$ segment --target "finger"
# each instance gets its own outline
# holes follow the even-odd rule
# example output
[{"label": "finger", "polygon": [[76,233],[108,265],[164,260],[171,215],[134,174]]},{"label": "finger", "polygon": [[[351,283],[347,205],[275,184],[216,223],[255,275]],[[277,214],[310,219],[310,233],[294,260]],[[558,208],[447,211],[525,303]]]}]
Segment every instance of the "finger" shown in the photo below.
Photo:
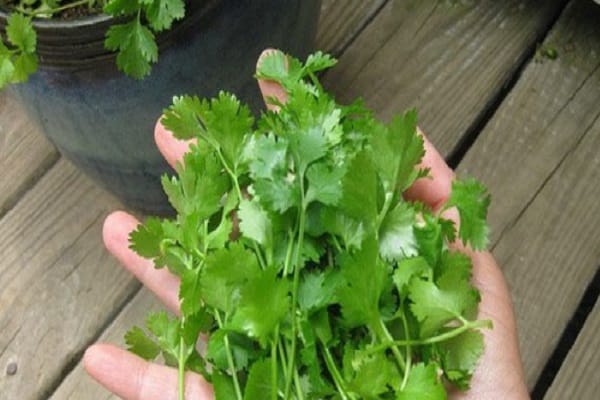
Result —
[{"label": "finger", "polygon": [[528,392],[525,382],[519,347],[515,317],[509,290],[503,275],[492,255],[488,252],[475,252],[464,248],[460,250],[470,255],[473,262],[473,283],[481,292],[481,301],[479,305],[478,318],[484,320],[491,320],[494,328],[483,330],[484,342],[484,351],[475,370],[471,383],[471,388],[468,392],[455,391],[451,399],[458,400],[503,399],[508,398],[518,400],[529,399]]},{"label": "finger", "polygon": [[454,178],[454,172],[446,163],[442,156],[419,128],[417,128],[419,133],[424,139],[425,154],[420,164],[420,167],[430,169],[431,179],[419,179],[406,191],[404,195],[406,199],[415,201],[417,200],[423,202],[436,210],[443,206],[450,197],[452,182]]},{"label": "finger", "polygon": [[136,218],[124,212],[118,211],[109,215],[104,222],[103,231],[103,239],[106,247],[112,255],[116,257],[125,268],[134,275],[166,305],[171,310],[177,314],[179,311],[179,302],[178,298],[179,284],[179,279],[166,269],[155,269],[152,261],[142,258],[129,248],[129,235],[137,226],[139,222]]},{"label": "finger", "polygon": [[[86,350],[83,360],[85,369],[94,379],[114,394],[126,400],[176,400],[178,396],[178,374],[176,370],[168,367],[150,363],[126,351],[114,346],[106,344],[96,344]],[[188,372],[185,377],[185,399],[213,400],[213,392],[211,387],[200,375]]]},{"label": "finger", "polygon": [[177,163],[183,159],[183,155],[188,151],[191,144],[195,142],[195,140],[180,140],[175,138],[171,132],[164,127],[161,121],[162,117],[156,122],[154,134],[155,141],[159,150],[171,167],[175,168]]},{"label": "finger", "polygon": [[[278,111],[279,107],[275,105],[270,103],[269,98],[276,98],[279,102],[284,103],[287,101],[287,94],[283,88],[276,82],[267,80],[259,79],[258,84],[262,95],[266,105],[268,109],[274,111]],[[257,63],[257,70],[262,62],[266,56],[275,52],[279,52],[281,50],[272,49],[270,48],[263,51],[259,57]]]}]

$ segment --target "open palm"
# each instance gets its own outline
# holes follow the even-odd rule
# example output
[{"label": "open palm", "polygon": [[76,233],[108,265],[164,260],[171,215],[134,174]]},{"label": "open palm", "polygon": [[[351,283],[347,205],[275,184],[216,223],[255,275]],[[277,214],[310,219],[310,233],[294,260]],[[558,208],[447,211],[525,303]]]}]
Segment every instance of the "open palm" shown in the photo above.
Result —
[{"label": "open palm", "polygon": [[[519,352],[514,315],[511,300],[503,275],[491,254],[487,252],[473,252],[468,249],[461,249],[470,255],[473,261],[473,281],[481,292],[482,298],[479,309],[479,319],[492,319],[495,329],[483,331],[486,349],[480,361],[468,392],[456,392],[451,394],[450,399],[512,399],[519,400],[528,398]],[[176,399],[178,390],[177,371],[168,367],[150,363],[124,350],[109,344],[95,344],[88,349],[84,357],[85,368],[91,376],[113,393],[127,400],[163,400]],[[134,217],[124,212],[115,212],[108,216],[104,224],[103,239],[108,250],[173,312],[179,313],[179,280],[166,269],[154,270],[152,261],[142,258],[129,249],[129,234],[139,223]],[[406,193],[407,198],[424,202],[435,208],[441,208],[449,197],[454,174],[431,143],[425,140],[426,153],[422,162],[423,166],[430,168],[433,179],[420,179]],[[188,149],[189,143],[177,140],[158,123],[155,130],[155,137],[158,148],[170,164],[174,166]],[[209,400],[213,398],[212,387],[199,375],[190,372],[186,376],[186,399]],[[285,94],[281,87],[271,82],[262,81],[258,83],[264,97],[275,97],[285,102]]]}]

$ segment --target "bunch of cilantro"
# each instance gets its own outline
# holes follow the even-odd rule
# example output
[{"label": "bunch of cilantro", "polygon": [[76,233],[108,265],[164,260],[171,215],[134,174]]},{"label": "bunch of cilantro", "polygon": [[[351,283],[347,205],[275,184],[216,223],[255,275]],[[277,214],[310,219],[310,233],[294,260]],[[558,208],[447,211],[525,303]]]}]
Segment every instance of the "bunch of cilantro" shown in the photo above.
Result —
[{"label": "bunch of cilantro", "polygon": [[185,16],[185,0],[20,0],[8,5],[6,0],[0,0],[0,6],[4,6],[13,11],[7,19],[5,38],[0,35],[0,89],[11,83],[25,82],[38,68],[37,43],[37,35],[32,23],[32,18],[53,18],[71,8],[89,7],[91,13],[96,13],[99,8],[107,14],[118,18],[117,22],[108,29],[104,45],[107,50],[117,51],[116,62],[119,69],[133,78],[140,79],[150,74],[152,66],[158,59],[158,48],[155,35],[171,28],[172,24]]},{"label": "bunch of cilantro", "polygon": [[[131,246],[139,255],[153,259],[157,268],[165,267],[181,278],[179,319],[160,312],[147,317],[147,331],[135,326],[125,337],[130,350],[149,361],[161,356],[166,364],[179,367],[180,396],[183,400],[184,371],[197,371],[213,384],[217,400],[290,399],[445,399],[447,383],[466,390],[484,346],[480,328],[489,327],[491,322],[475,320],[480,293],[471,285],[471,259],[447,246],[456,239],[455,224],[423,204],[404,200],[401,193],[418,179],[427,178],[428,172],[417,167],[424,154],[423,138],[416,131],[416,113],[412,110],[384,125],[360,101],[348,106],[339,105],[320,85],[315,74],[336,64],[334,59],[319,52],[308,57],[305,63],[277,51],[263,59],[256,77],[279,82],[288,94],[285,105],[271,99],[280,111],[266,111],[256,123],[250,111],[232,95],[223,92],[211,100],[177,96],[161,122],[180,139],[198,139],[177,169],[178,177],[163,177],[163,187],[178,215],[173,219],[149,218],[131,234]],[[457,237],[477,250],[487,246],[486,214],[490,199],[484,187],[472,179],[453,183],[451,198],[445,208],[456,207],[462,219]],[[207,338],[206,346],[196,346],[199,335]]]}]

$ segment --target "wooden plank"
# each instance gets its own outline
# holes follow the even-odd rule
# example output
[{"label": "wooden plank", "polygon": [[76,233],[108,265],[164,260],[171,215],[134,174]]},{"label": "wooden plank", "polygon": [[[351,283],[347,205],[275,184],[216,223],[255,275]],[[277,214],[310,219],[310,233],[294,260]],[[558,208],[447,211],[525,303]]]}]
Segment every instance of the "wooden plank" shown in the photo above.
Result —
[{"label": "wooden plank", "polygon": [[[147,289],[142,289],[121,312],[111,325],[107,328],[98,341],[105,342],[123,344],[123,336],[133,325],[143,326],[144,321],[146,316],[149,312],[164,309],[157,299]],[[112,399],[116,400],[119,398],[112,395],[88,376],[83,367],[80,361],[77,366],[73,370],[65,379],[61,385],[50,398],[50,400],[69,400],[92,399]]]},{"label": "wooden plank", "polygon": [[338,57],[343,51],[360,33],[368,23],[377,13],[388,0],[346,0],[342,1],[336,0],[325,0],[322,2],[321,13],[316,40],[317,49],[323,49]]},{"label": "wooden plank", "polygon": [[595,305],[576,341],[563,363],[559,372],[544,398],[546,400],[561,400],[566,399],[593,400],[597,399],[600,392],[600,353],[598,350],[600,347],[600,323],[600,301],[596,301]]},{"label": "wooden plank", "polygon": [[361,95],[385,120],[413,105],[418,108],[421,126],[444,155],[448,155],[468,129],[474,125],[505,84],[563,6],[564,0],[554,0],[541,2],[516,0],[504,1],[487,0],[464,2],[432,0],[393,0],[388,2],[361,34],[342,55],[336,68],[326,75],[326,86],[334,91],[341,101],[348,102]]},{"label": "wooden plank", "polygon": [[596,229],[600,221],[600,152],[600,40],[600,8],[588,1],[573,1],[565,11],[543,45],[556,48],[559,55],[556,60],[532,61],[524,71],[519,81],[469,151],[459,168],[459,173],[477,177],[488,185],[494,199],[490,215],[493,232],[494,252],[504,269],[511,287],[517,313],[521,345],[529,388],[533,387],[595,272],[600,256],[600,240]]},{"label": "wooden plank", "polygon": [[17,365],[17,372],[13,375],[0,373],[0,386],[3,399],[43,399],[61,377],[61,371],[79,358],[85,346],[93,340],[121,306],[139,285],[125,272],[101,246],[101,226],[107,210],[117,207],[117,202],[74,169],[67,161],[61,160],[0,220],[0,343],[0,368],[4,371],[11,362]]},{"label": "wooden plank", "polygon": [[0,172],[0,217],[6,213],[15,203],[25,190],[31,187],[34,183],[58,158],[58,153],[54,148],[27,119],[22,109],[7,91],[0,91]]}]

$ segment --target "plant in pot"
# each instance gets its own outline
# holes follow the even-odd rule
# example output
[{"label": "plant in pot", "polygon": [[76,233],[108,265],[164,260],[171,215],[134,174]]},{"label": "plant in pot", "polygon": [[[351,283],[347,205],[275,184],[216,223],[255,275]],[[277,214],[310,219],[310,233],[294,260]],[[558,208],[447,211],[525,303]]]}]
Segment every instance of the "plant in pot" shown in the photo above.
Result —
[{"label": "plant in pot", "polygon": [[260,98],[252,77],[254,60],[265,47],[278,47],[295,54],[307,54],[313,42],[320,8],[320,0],[251,0],[238,1],[228,0],[0,0],[0,85],[15,83],[6,89],[22,103],[29,118],[34,121],[64,155],[99,183],[116,195],[128,206],[146,212],[163,213],[170,209],[160,186],[160,176],[169,168],[156,149],[152,135],[154,123],[173,94],[191,91],[210,97],[222,89],[237,93],[257,111],[260,107]]}]

